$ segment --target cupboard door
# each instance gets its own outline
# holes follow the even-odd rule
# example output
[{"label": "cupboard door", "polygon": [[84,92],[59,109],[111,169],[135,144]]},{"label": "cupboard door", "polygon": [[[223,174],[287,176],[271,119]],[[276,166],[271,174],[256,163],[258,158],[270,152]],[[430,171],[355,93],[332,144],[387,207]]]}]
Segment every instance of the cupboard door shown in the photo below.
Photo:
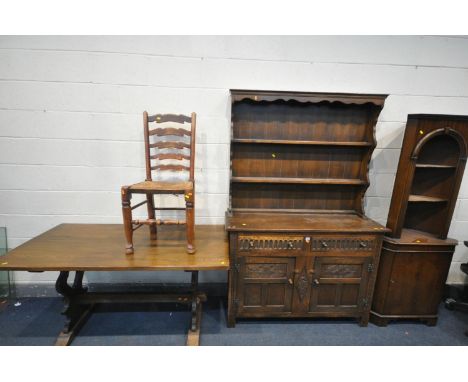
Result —
[{"label": "cupboard door", "polygon": [[308,271],[312,274],[311,283],[309,307],[309,312],[345,312],[349,313],[362,311],[371,303],[366,300],[368,286],[369,274],[373,269],[372,263],[373,257],[332,257],[324,256],[309,259]]},{"label": "cupboard door", "polygon": [[238,258],[238,272],[237,305],[238,313],[285,312],[291,312],[293,280],[295,258],[279,257],[252,257],[248,256]]}]

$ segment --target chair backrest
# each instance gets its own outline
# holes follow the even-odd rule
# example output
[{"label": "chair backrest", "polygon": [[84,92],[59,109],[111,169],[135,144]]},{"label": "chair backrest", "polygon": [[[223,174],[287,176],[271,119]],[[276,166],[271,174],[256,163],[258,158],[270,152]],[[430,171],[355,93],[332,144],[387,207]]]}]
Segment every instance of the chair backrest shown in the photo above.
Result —
[{"label": "chair backrest", "polygon": [[[146,110],[143,114],[145,148],[146,170],[146,180],[152,181],[152,171],[189,171],[189,181],[194,181],[195,140],[196,130],[196,113],[193,112],[190,116],[170,114],[157,114],[149,116]],[[168,122],[178,124],[178,128],[171,125],[167,127],[159,127],[156,125]],[[179,164],[174,164],[173,160],[180,161],[189,161],[189,165]],[[149,124],[154,122],[156,124],[155,128],[150,129]],[[165,164],[167,160],[173,161],[169,164]],[[188,123],[190,123],[190,129],[188,129]],[[181,137],[179,140],[174,137]],[[189,141],[185,138],[188,137]]]}]

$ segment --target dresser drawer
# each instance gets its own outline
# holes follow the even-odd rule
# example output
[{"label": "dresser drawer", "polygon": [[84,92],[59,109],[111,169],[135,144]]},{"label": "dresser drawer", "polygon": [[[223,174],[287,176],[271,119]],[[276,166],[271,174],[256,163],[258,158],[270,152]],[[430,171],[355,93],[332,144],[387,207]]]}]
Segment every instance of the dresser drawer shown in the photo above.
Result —
[{"label": "dresser drawer", "polygon": [[379,244],[379,242],[375,236],[317,236],[311,238],[311,252],[325,252],[329,251],[338,252],[371,252],[376,250]]},{"label": "dresser drawer", "polygon": [[294,235],[246,235],[240,234],[238,238],[238,251],[246,253],[283,253],[298,254],[305,251],[310,242],[310,237]]}]

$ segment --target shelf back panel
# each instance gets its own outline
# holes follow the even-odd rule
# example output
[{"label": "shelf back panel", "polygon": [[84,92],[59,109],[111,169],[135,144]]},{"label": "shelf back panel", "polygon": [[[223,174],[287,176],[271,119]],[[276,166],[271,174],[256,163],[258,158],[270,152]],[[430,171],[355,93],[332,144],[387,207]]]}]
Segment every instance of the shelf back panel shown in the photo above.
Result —
[{"label": "shelf back panel", "polygon": [[231,186],[231,205],[233,209],[252,208],[275,209],[282,209],[286,210],[290,209],[331,210],[345,210],[350,211],[355,210],[356,189],[361,188],[357,186],[315,185],[277,184],[261,184],[233,183]]},{"label": "shelf back panel", "polygon": [[427,196],[448,199],[451,197],[452,191],[455,181],[455,168],[416,168],[411,189],[411,194]]},{"label": "shelf back panel", "polygon": [[256,102],[245,100],[233,104],[232,116],[233,126],[233,138],[242,139],[274,139],[330,141],[344,141],[369,142],[372,138],[369,134],[367,127],[371,105],[349,105],[325,103],[314,104],[310,103],[300,103],[292,101]]},{"label": "shelf back panel", "polygon": [[458,143],[455,139],[448,135],[439,135],[430,139],[429,141],[425,143],[420,152],[418,158],[417,163],[426,164],[432,164],[452,166],[457,166],[460,155],[460,148]]},{"label": "shelf back panel", "polygon": [[282,145],[232,144],[232,176],[288,177],[309,178],[324,178],[341,179],[345,178],[360,179],[366,175],[361,173],[361,163],[364,156],[367,152],[367,148],[360,148],[337,146],[339,147],[305,146],[296,146],[293,151],[290,146]]},{"label": "shelf back panel", "polygon": [[432,234],[438,237],[444,227],[448,210],[446,202],[432,203],[417,202],[417,203],[408,203],[404,224],[404,228],[414,229]]}]

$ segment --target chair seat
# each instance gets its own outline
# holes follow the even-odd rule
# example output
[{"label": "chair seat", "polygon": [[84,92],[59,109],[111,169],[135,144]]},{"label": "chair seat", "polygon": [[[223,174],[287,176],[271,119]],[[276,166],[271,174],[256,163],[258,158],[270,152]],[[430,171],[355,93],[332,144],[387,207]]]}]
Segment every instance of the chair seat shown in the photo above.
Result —
[{"label": "chair seat", "polygon": [[149,181],[145,181],[132,185],[129,187],[131,191],[140,191],[145,192],[149,191],[160,192],[179,192],[184,193],[182,192],[193,190],[193,182],[189,181],[175,182]]}]

